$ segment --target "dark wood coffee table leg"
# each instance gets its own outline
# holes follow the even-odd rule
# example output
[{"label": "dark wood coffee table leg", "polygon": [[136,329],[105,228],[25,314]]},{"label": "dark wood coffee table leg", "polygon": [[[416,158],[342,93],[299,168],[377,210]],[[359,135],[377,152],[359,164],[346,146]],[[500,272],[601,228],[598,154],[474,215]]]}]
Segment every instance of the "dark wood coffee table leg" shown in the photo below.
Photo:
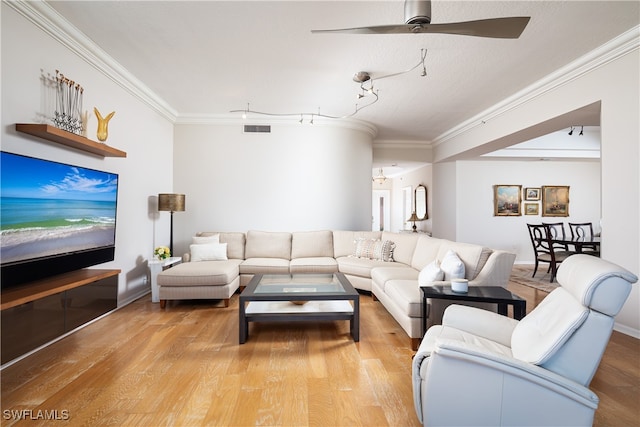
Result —
[{"label": "dark wood coffee table leg", "polygon": [[248,323],[246,317],[245,306],[245,302],[241,299],[239,303],[239,344],[244,344],[248,337]]},{"label": "dark wood coffee table leg", "polygon": [[351,332],[354,342],[359,342],[359,299],[357,296],[353,301],[353,317],[350,321]]}]

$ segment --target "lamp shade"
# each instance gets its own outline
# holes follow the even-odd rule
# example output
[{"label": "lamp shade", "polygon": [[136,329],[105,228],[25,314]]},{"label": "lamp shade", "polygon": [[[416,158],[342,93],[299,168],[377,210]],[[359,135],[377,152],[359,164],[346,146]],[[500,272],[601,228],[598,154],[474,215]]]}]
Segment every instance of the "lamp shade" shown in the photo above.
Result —
[{"label": "lamp shade", "polygon": [[185,195],[183,194],[163,193],[158,195],[158,211],[169,211],[174,212],[185,211]]},{"label": "lamp shade", "polygon": [[417,221],[421,221],[421,219],[417,217],[415,210],[413,213],[412,211],[411,217],[406,221],[411,221],[415,222]]}]

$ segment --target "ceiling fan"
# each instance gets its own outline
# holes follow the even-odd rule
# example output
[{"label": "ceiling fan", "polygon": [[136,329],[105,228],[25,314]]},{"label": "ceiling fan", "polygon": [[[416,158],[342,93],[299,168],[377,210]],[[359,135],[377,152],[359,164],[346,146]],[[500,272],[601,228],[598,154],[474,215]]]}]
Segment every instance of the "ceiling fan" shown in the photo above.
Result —
[{"label": "ceiling fan", "polygon": [[511,17],[487,19],[453,23],[431,24],[431,0],[405,0],[404,10],[405,24],[374,26],[354,28],[323,30],[312,30],[311,33],[339,33],[362,34],[400,34],[423,33],[438,33],[497,38],[509,38],[514,39],[519,37],[529,22],[530,17]]}]

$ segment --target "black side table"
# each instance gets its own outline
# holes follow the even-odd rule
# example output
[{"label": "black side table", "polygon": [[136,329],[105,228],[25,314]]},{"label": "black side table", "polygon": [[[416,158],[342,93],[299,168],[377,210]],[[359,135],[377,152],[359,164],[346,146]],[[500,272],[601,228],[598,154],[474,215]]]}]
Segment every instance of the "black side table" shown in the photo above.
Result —
[{"label": "black side table", "polygon": [[427,315],[426,317],[427,301],[428,298],[475,302],[494,303],[498,304],[498,313],[507,317],[507,309],[508,305],[512,305],[515,319],[520,320],[526,315],[526,300],[499,286],[469,286],[467,293],[460,293],[452,291],[450,285],[435,285],[433,286],[421,286],[422,298],[422,336],[426,333]]}]

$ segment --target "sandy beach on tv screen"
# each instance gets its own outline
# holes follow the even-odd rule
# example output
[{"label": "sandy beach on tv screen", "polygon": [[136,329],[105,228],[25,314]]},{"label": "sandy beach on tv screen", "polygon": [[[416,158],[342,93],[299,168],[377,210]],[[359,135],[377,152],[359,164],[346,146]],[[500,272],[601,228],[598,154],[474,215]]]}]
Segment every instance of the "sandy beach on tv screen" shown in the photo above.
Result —
[{"label": "sandy beach on tv screen", "polygon": [[97,225],[83,228],[63,227],[55,229],[45,229],[13,230],[7,233],[2,232],[1,249],[0,255],[3,263],[76,251],[112,245],[114,244],[114,225]]}]

